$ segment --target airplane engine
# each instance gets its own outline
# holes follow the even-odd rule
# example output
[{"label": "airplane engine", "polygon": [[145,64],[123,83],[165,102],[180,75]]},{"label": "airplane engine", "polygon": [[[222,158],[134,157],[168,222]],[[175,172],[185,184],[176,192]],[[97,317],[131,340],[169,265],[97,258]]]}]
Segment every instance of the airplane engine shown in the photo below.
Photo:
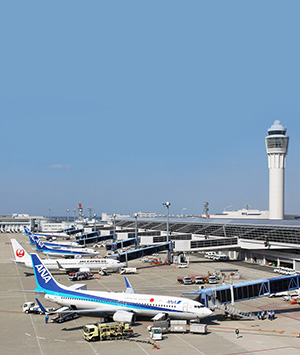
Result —
[{"label": "airplane engine", "polygon": [[127,322],[133,324],[135,323],[136,317],[134,313],[125,311],[116,311],[113,316],[113,320],[117,322]]}]

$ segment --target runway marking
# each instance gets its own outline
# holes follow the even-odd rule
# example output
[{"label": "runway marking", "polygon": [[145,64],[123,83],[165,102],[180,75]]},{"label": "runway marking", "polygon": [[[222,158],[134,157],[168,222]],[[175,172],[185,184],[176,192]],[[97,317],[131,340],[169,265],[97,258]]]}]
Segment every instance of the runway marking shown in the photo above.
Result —
[{"label": "runway marking", "polygon": [[150,355],[150,353],[149,353],[144,349],[142,348],[140,344],[136,343],[136,344],[142,351],[148,355]]},{"label": "runway marking", "polygon": [[198,349],[192,345],[188,342],[183,339],[176,334],[174,334],[176,337],[182,341],[195,350],[199,353],[203,355],[204,355],[206,354],[202,352]]},{"label": "runway marking", "polygon": [[[35,334],[36,335],[36,339],[40,352],[41,355],[44,355],[44,353],[43,353],[39,339],[37,337],[37,331],[32,318],[32,314],[29,314],[31,323]],[[21,286],[22,291],[24,292],[24,288],[22,283],[20,279],[20,274],[16,264],[15,266],[16,270],[16,271],[19,276],[18,280]],[[25,297],[25,293],[24,296],[25,300],[26,299]]]},{"label": "runway marking", "polygon": [[[258,329],[257,329],[239,328],[239,330],[249,331],[254,332],[258,332],[275,333],[282,334],[286,331],[282,330],[280,331],[274,330],[264,330],[260,328]],[[223,329],[231,330],[235,330],[236,328],[231,327],[213,326],[208,326],[208,328]],[[299,334],[298,332],[297,334]]]},{"label": "runway marking", "polygon": [[36,337],[39,339],[45,340],[47,338],[38,336]]},{"label": "runway marking", "polygon": [[247,354],[251,354],[261,352],[267,352],[276,350],[291,349],[300,349],[300,347],[292,346],[287,346],[285,347],[280,347],[274,348],[262,349],[256,350],[246,351],[231,353],[223,354],[226,355],[236,355]]},{"label": "runway marking", "polygon": [[24,334],[27,336],[31,336],[31,334],[27,333]]},{"label": "runway marking", "polygon": [[54,339],[54,341],[61,342],[66,342],[66,340],[56,339]]}]

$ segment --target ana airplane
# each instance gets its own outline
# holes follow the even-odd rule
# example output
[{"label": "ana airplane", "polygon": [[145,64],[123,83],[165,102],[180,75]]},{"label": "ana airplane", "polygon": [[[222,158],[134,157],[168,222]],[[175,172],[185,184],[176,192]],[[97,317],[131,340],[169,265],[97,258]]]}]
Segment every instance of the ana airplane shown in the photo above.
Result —
[{"label": "ana airplane", "polygon": [[[62,232],[50,233],[33,233],[39,237],[47,238],[48,239],[65,238],[71,238],[69,237],[71,236],[63,231]],[[25,233],[26,235],[29,231],[29,230],[27,226],[23,226]]]},{"label": "ana airplane", "polygon": [[[83,246],[76,242],[43,242],[45,246],[48,246],[52,248],[73,247],[74,248],[82,248]],[[41,235],[39,234],[33,233],[29,231],[29,230],[25,225],[24,228],[24,234],[28,236],[29,238],[30,244],[35,244],[34,237],[35,236],[39,237]]]},{"label": "ana airplane", "polygon": [[44,294],[45,299],[56,303],[60,305],[69,307],[69,310],[55,311],[61,313],[65,313],[90,314],[96,316],[102,314],[106,317],[113,317],[114,321],[122,321],[134,323],[135,319],[137,315],[148,316],[154,316],[158,314],[167,314],[170,318],[183,319],[197,319],[206,317],[212,314],[211,310],[205,307],[199,302],[179,297],[147,294],[136,294],[131,285],[125,276],[125,280],[127,288],[125,292],[90,291],[84,290],[77,290],[71,287],[65,286],[57,282],[37,254],[31,254],[31,257],[37,286],[35,292]]},{"label": "ana airplane", "polygon": [[33,235],[33,237],[35,244],[37,250],[49,255],[53,255],[65,257],[80,257],[83,255],[88,256],[95,256],[99,254],[100,253],[94,250],[95,249],[81,248],[59,248],[61,249],[56,248],[52,248],[45,245],[44,244],[36,235]]},{"label": "ana airplane", "polygon": [[[91,271],[112,272],[117,272],[126,265],[114,259],[99,258],[90,259],[76,258],[74,259],[47,259],[43,260],[44,265],[50,270],[59,270],[67,272],[72,271],[78,271],[87,272]],[[33,268],[31,258],[24,248],[20,245],[16,239],[11,239],[12,246],[15,259],[11,259],[16,263],[29,268]]]}]

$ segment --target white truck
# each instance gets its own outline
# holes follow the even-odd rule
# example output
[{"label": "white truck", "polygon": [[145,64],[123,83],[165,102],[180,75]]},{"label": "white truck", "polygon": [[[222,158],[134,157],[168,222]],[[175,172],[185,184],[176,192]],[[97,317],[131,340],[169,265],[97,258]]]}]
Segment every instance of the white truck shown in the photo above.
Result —
[{"label": "white truck", "polygon": [[121,274],[133,274],[137,273],[137,268],[133,267],[128,267],[124,268],[121,268],[120,273]]},{"label": "white truck", "polygon": [[[35,302],[25,302],[22,306],[22,308],[23,312],[29,314],[27,313],[44,314],[44,311],[42,311],[39,305],[34,303]],[[54,310],[54,308],[50,307],[52,308],[46,308],[46,311],[49,312]]]},{"label": "white truck", "polygon": [[162,335],[162,329],[160,327],[156,327],[152,326],[149,331],[149,337],[153,340],[162,340],[163,336]]}]

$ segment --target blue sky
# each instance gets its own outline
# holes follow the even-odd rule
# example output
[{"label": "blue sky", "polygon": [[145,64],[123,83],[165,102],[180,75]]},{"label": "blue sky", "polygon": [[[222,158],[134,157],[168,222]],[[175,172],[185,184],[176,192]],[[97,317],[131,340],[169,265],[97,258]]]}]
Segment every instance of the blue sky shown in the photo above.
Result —
[{"label": "blue sky", "polygon": [[290,137],[286,174],[286,213],[300,213],[299,207],[300,97],[299,1],[163,1],[97,1],[3,1],[0,6],[1,62],[0,99],[1,133],[0,214],[19,213],[47,215],[50,207],[52,215],[66,215],[66,209],[74,209],[80,201],[85,208],[92,207],[94,213],[133,213],[138,211],[164,213],[163,202],[171,201],[171,213],[197,214],[202,213],[204,201],[209,201],[211,213],[220,212],[228,206],[236,210],[247,205],[260,209],[268,209],[268,170],[264,139],[270,126],[279,119]]}]

